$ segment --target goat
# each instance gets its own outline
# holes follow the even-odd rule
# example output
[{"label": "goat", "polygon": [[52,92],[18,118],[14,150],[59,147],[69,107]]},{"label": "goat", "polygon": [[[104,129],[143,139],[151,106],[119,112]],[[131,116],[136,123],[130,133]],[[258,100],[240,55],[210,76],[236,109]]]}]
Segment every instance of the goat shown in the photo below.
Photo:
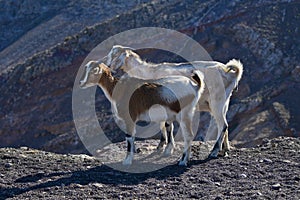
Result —
[{"label": "goat", "polygon": [[195,108],[200,97],[204,89],[204,83],[201,71],[195,70],[190,78],[179,76],[172,76],[155,80],[143,80],[129,76],[119,79],[112,76],[111,71],[105,64],[95,61],[91,61],[86,64],[84,73],[80,82],[80,87],[85,88],[97,85],[102,89],[106,97],[111,103],[113,112],[115,115],[116,122],[122,130],[126,132],[127,150],[127,154],[123,162],[124,166],[132,164],[134,153],[134,140],[136,132],[136,121],[152,121],[156,122],[169,121],[178,121],[184,137],[184,147],[183,154],[178,165],[186,165],[190,155],[190,146],[194,136],[192,128],[192,120]]},{"label": "goat", "polygon": [[[215,121],[212,119],[209,126],[208,132],[214,129],[215,122],[216,124],[217,122],[218,134],[217,140],[208,158],[215,158],[219,155],[226,155],[230,148],[228,137],[228,124],[226,118],[226,114],[228,110],[229,102],[231,96],[234,89],[236,89],[243,73],[243,66],[241,62],[235,59],[230,60],[229,62],[225,64],[215,61],[196,61],[184,63],[166,63],[154,64],[143,61],[138,54],[136,54],[132,48],[115,45],[108,54],[102,61],[114,71],[121,69],[133,77],[144,79],[163,78],[172,75],[180,75],[189,77],[194,69],[201,71],[204,75],[204,82],[206,86],[198,104],[198,111],[207,111],[214,117]],[[173,130],[173,124],[166,123],[169,127],[169,141],[166,152],[173,152],[168,148],[175,147],[172,130]],[[166,139],[162,138],[166,135],[164,125],[161,125],[162,133],[162,137],[161,142],[158,147],[159,148],[163,146]],[[168,146],[170,142],[172,145]]]}]

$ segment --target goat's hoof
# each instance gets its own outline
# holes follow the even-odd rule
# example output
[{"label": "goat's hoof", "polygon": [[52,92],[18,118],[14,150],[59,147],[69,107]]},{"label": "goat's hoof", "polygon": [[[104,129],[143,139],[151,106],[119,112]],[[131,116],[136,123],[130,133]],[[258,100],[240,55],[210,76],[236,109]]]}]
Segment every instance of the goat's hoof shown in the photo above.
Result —
[{"label": "goat's hoof", "polygon": [[168,157],[172,155],[174,150],[174,147],[168,146],[167,146],[164,151],[163,155],[164,157]]},{"label": "goat's hoof", "polygon": [[163,157],[168,157],[172,155],[172,152],[168,151],[165,150],[163,154]]},{"label": "goat's hoof", "polygon": [[163,156],[164,157],[168,157],[172,155],[172,153],[170,152],[164,151]]},{"label": "goat's hoof", "polygon": [[156,147],[157,151],[161,151],[165,148],[163,147],[167,144],[164,142],[160,142],[157,147],[157,149]]},{"label": "goat's hoof", "polygon": [[183,161],[182,160],[178,161],[178,166],[187,166],[187,161]]},{"label": "goat's hoof", "polygon": [[213,153],[211,153],[210,155],[209,153],[208,159],[217,159],[218,157],[218,153],[217,155]]},{"label": "goat's hoof", "polygon": [[139,148],[137,148],[135,152],[136,153],[142,153],[142,150]]},{"label": "goat's hoof", "polygon": [[123,164],[125,166],[130,166],[132,163],[133,162],[123,161],[122,165]]},{"label": "goat's hoof", "polygon": [[162,147],[157,147],[156,150],[157,153],[162,153],[164,150],[164,148]]},{"label": "goat's hoof", "polygon": [[130,159],[125,159],[122,164],[125,166],[128,166],[132,164],[132,160]]},{"label": "goat's hoof", "polygon": [[218,153],[218,157],[228,157],[229,156],[228,151],[222,151]]}]

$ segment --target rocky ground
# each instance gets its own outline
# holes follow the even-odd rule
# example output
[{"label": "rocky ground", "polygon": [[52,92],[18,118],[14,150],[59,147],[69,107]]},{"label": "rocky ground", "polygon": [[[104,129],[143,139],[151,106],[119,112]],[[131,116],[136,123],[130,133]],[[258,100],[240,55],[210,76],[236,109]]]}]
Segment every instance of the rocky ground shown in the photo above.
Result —
[{"label": "rocky ground", "polygon": [[[119,171],[111,167],[115,162],[92,157],[85,155],[66,155],[56,154],[24,147],[16,149],[12,148],[0,148],[0,199],[130,199],[227,199],[300,199],[300,139],[285,137],[281,137],[270,140],[264,140],[263,145],[256,148],[244,148],[231,151],[228,157],[211,160],[205,160],[210,144],[193,143],[193,154],[190,164],[186,167],[179,167],[174,163],[155,171],[146,173],[130,173]],[[141,149],[140,154],[153,152],[151,148]],[[114,160],[123,159],[115,153]],[[115,149],[117,145],[111,145],[110,149]],[[144,142],[139,142],[138,146],[143,146]]]}]

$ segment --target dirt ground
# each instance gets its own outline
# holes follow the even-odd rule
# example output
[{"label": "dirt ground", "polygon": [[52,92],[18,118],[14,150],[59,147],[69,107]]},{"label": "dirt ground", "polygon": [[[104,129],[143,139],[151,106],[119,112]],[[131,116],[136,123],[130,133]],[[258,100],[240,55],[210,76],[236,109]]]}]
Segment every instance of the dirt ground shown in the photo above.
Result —
[{"label": "dirt ground", "polygon": [[[143,173],[132,173],[120,171],[117,167],[117,160],[123,158],[123,154],[108,154],[115,157],[109,161],[104,159],[105,156],[97,158],[85,155],[61,155],[22,147],[18,149],[8,148],[0,148],[0,199],[300,199],[300,139],[284,137],[265,141],[263,145],[256,148],[242,149],[235,149],[230,152],[230,156],[211,160],[205,160],[209,148],[209,144],[194,143],[192,149],[193,155],[188,167],[180,167],[176,165],[176,151],[175,157],[167,158],[168,164],[155,171]],[[141,165],[136,165],[142,162],[142,157],[155,149],[141,142],[137,142],[138,152],[133,168]],[[111,148],[117,149],[115,145]],[[99,155],[104,154],[99,151]]]}]

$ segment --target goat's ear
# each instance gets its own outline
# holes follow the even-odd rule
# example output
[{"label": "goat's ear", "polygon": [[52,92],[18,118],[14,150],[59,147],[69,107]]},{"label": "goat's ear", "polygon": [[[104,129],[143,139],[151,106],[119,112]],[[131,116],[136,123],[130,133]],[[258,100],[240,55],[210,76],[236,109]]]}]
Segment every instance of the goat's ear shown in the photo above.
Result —
[{"label": "goat's ear", "polygon": [[227,66],[227,71],[225,72],[229,73],[229,72],[233,73],[237,73],[237,68],[233,66]]},{"label": "goat's ear", "polygon": [[125,53],[125,59],[130,57],[131,55],[132,57],[131,50],[126,50]]},{"label": "goat's ear", "polygon": [[116,68],[120,68],[124,65],[126,64],[128,58],[130,58],[131,54],[129,50],[124,50],[126,51],[122,53],[119,58],[117,63],[115,63]]}]

